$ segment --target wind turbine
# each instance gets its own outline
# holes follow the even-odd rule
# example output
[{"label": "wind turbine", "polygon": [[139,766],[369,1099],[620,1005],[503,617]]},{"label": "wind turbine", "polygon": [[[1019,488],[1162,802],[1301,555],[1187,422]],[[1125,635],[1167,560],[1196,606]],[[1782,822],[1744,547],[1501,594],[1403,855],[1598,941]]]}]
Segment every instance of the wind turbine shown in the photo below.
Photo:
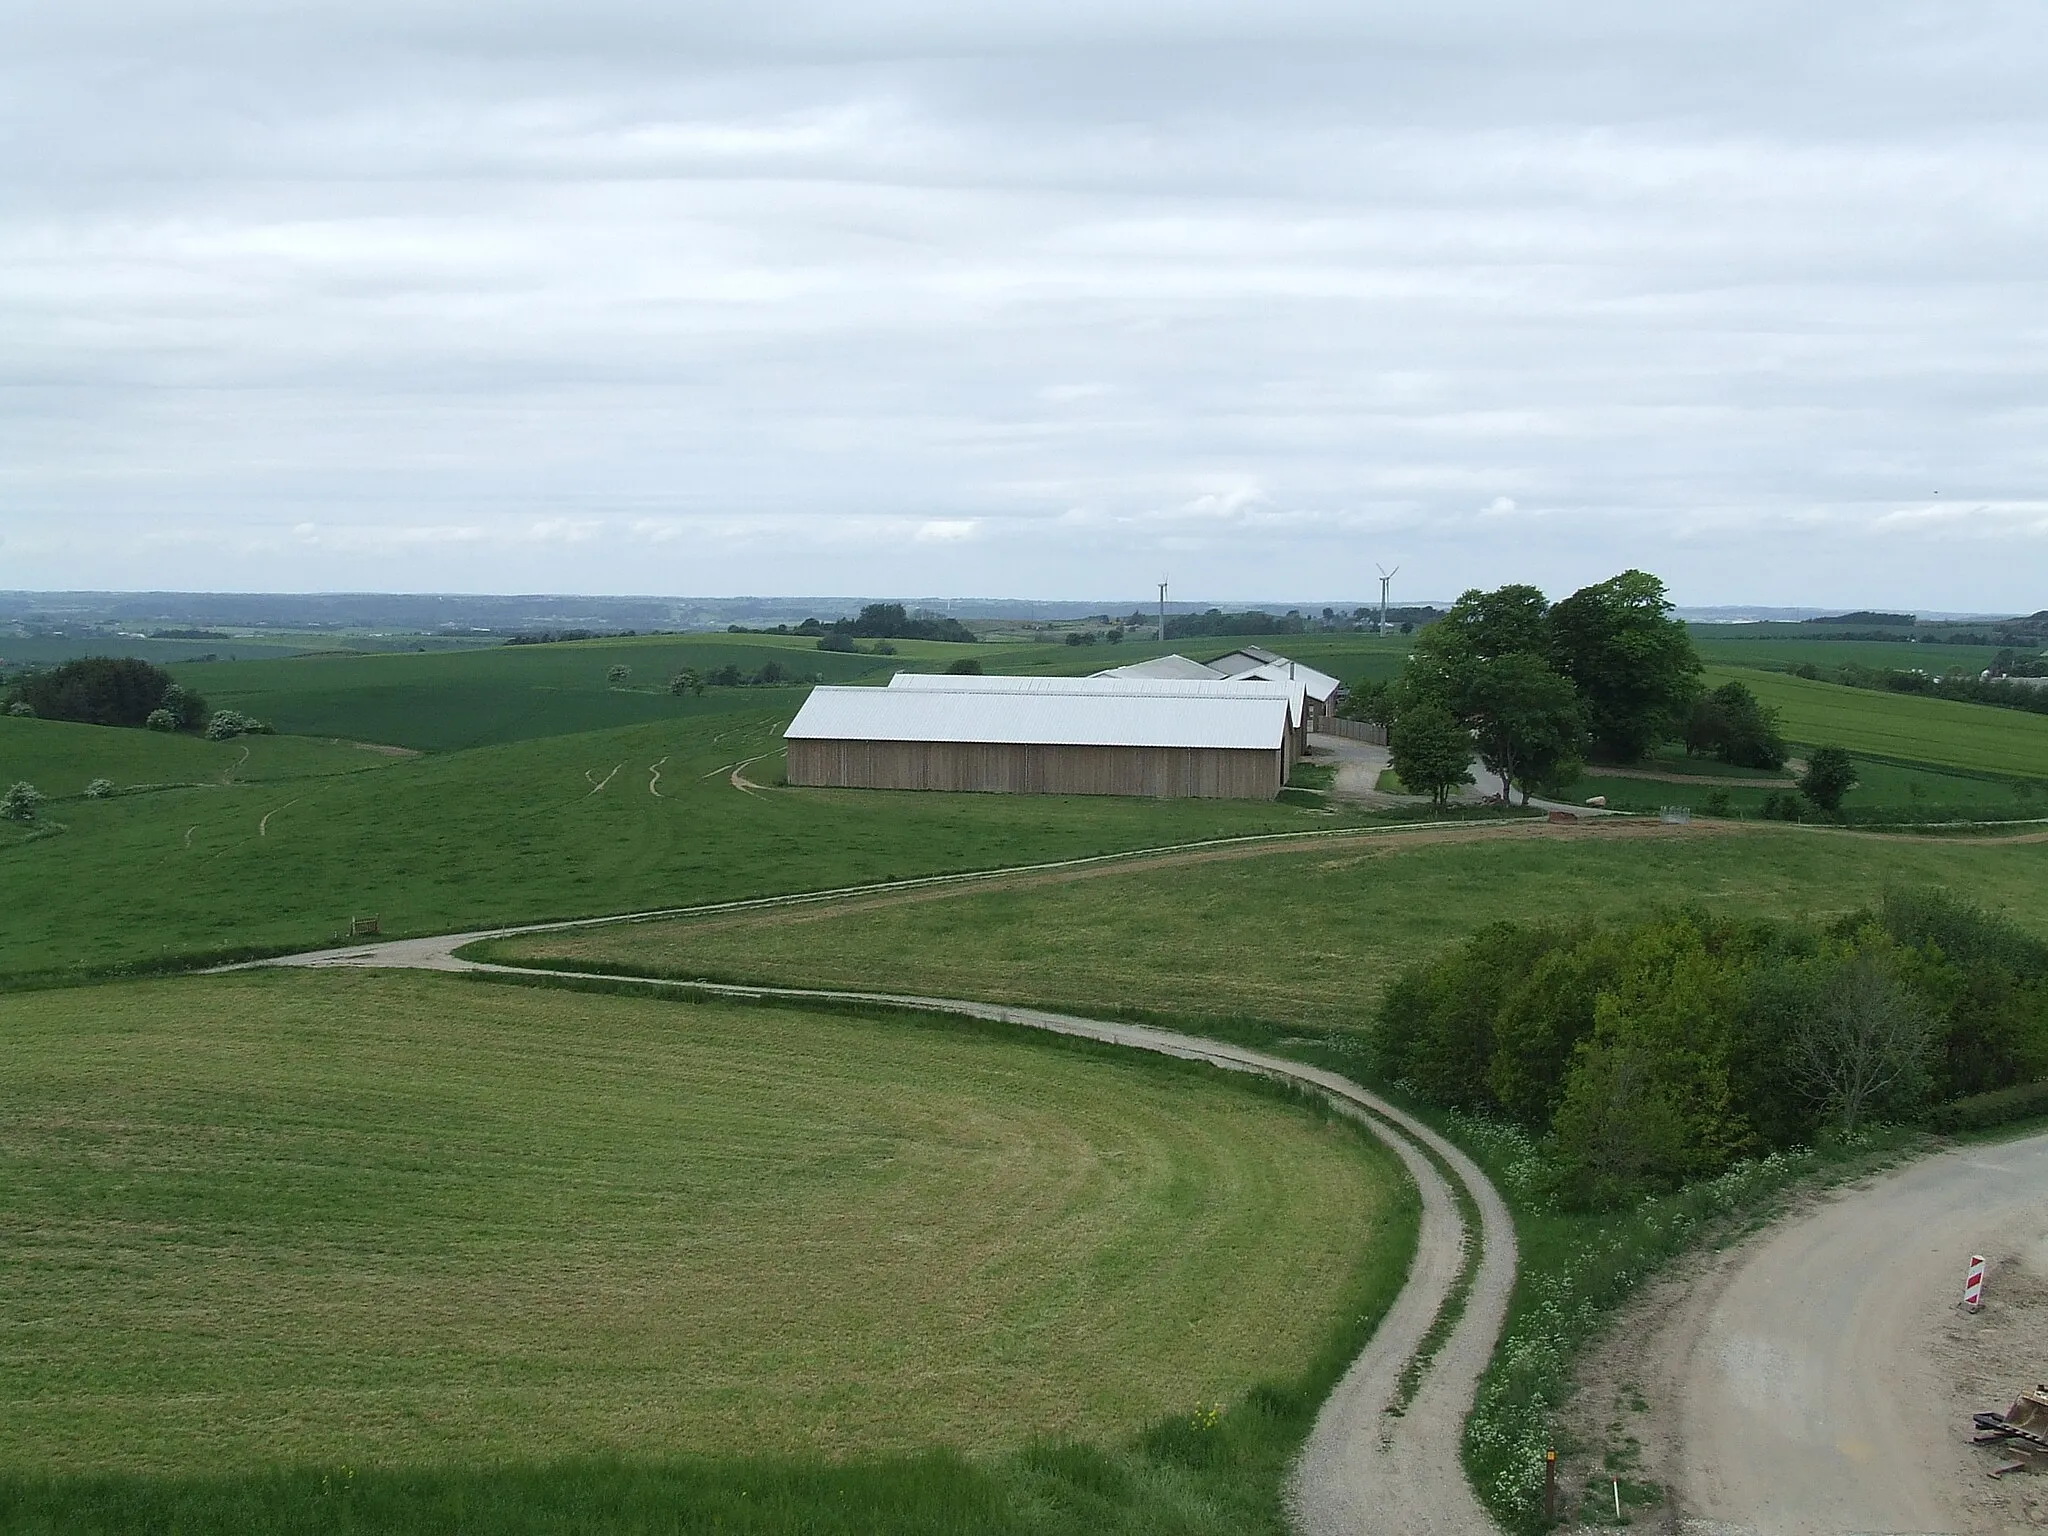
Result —
[{"label": "wind turbine", "polygon": [[1158,637],[1159,643],[1164,646],[1167,636],[1166,608],[1168,588],[1168,582],[1163,579],[1158,583],[1159,605],[1159,618]]},{"label": "wind turbine", "polygon": [[1387,623],[1388,597],[1391,580],[1398,574],[1400,567],[1396,566],[1391,572],[1382,566],[1375,566],[1379,570],[1381,590],[1379,632],[1384,634]]}]

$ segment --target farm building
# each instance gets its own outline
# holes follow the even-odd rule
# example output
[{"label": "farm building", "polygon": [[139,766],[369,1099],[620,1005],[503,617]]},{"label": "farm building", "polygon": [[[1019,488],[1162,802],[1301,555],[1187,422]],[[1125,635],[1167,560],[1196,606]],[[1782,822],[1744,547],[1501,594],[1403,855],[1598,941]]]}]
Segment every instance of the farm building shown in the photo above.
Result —
[{"label": "farm building", "polygon": [[1334,714],[1343,685],[1339,679],[1262,647],[1247,646],[1205,664],[1220,675],[1237,679],[1298,681],[1305,686],[1309,703],[1310,729],[1319,728],[1323,720]]},{"label": "farm building", "polygon": [[1217,681],[1229,675],[1180,654],[1169,654],[1144,661],[1105,670],[1094,674],[1099,677],[1138,680]]},{"label": "farm building", "polygon": [[971,676],[899,673],[893,676],[889,686],[931,690],[989,691],[1019,693],[1068,690],[1079,684],[1086,689],[1177,698],[1202,698],[1223,692],[1234,696],[1249,693],[1285,697],[1289,702],[1290,746],[1289,767],[1307,752],[1310,708],[1304,684],[1290,680],[1216,677],[1203,679],[1099,673],[1087,678],[999,676]]},{"label": "farm building", "polygon": [[817,686],[786,731],[789,783],[816,786],[1169,797],[1272,798],[1282,786],[1295,755],[1290,699],[1281,691],[1223,689],[1198,685],[1191,691],[1097,679],[931,677],[900,675],[889,688]]}]

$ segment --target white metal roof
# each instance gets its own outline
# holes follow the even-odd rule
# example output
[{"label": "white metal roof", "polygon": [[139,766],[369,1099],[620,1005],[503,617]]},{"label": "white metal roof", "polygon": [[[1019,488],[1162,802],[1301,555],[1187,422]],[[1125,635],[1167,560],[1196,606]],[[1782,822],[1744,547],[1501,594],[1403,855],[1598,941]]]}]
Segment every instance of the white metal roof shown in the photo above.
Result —
[{"label": "white metal roof", "polygon": [[1304,685],[1311,696],[1327,703],[1342,687],[1341,681],[1308,665],[1284,659],[1238,674],[1240,678],[1246,679],[1298,681]]},{"label": "white metal roof", "polygon": [[[911,685],[886,688],[816,686],[784,734],[786,739],[862,740],[1274,750],[1281,749],[1289,726],[1289,702],[1280,694],[1209,691],[1191,696],[1115,689],[947,689]],[[1026,683],[1087,683],[1093,679],[1006,679]]]},{"label": "white metal roof", "polygon": [[1284,662],[1286,658],[1256,645],[1242,647],[1212,660],[1207,666],[1226,675],[1237,675],[1251,671],[1263,665],[1276,662]]},{"label": "white metal roof", "polygon": [[1094,675],[1100,677],[1169,680],[1215,680],[1228,675],[1178,653],[1163,656],[1102,671]]},{"label": "white metal roof", "polygon": [[1246,692],[1288,699],[1290,723],[1300,726],[1305,712],[1306,683],[1283,678],[1215,677],[1201,679],[1133,677],[1107,674],[1085,677],[1007,676],[910,673],[901,671],[890,678],[890,688],[922,691],[1021,694],[1060,694],[1131,698],[1142,697],[1194,698],[1217,696],[1243,696]]}]

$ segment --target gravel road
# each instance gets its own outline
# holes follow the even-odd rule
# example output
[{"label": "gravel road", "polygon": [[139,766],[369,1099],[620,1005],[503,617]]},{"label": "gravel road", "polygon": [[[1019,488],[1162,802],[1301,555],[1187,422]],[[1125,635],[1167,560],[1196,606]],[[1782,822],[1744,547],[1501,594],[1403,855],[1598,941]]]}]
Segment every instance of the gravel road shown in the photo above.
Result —
[{"label": "gravel road", "polygon": [[[1056,1032],[1284,1079],[1320,1092],[1396,1151],[1417,1181],[1424,1205],[1418,1251],[1407,1282],[1369,1344],[1325,1403],[1288,1487],[1291,1512],[1302,1536],[1364,1536],[1371,1532],[1405,1536],[1488,1536],[1496,1530],[1469,1489],[1459,1458],[1463,1422],[1501,1327],[1516,1271],[1513,1222],[1496,1189],[1463,1152],[1416,1119],[1339,1074],[1229,1044],[1144,1026],[969,1001],[820,990],[649,981],[642,984],[729,996],[872,1002],[963,1015]],[[519,967],[470,962],[454,952],[477,939],[536,930],[516,929],[398,941],[283,957],[256,965],[421,969],[534,975]],[[1477,1262],[1463,1312],[1436,1352],[1405,1412],[1390,1414],[1404,1369],[1422,1344],[1476,1242]],[[1451,1182],[1464,1186],[1479,1214],[1479,1233],[1469,1232]],[[616,981],[622,978],[586,973],[547,973]]]},{"label": "gravel road", "polygon": [[[1674,1493],[1663,1526],[1698,1536],[1849,1536],[1864,1533],[1951,1533],[1990,1536],[2048,1528],[2048,1502],[2036,1473],[1995,1482],[1986,1475],[1997,1460],[1970,1445],[1970,1411],[2005,1407],[2019,1391],[2048,1374],[2048,1152],[2048,1134],[1941,1154],[1832,1197],[1756,1236],[1692,1278],[1653,1291],[1615,1345],[1628,1378],[1648,1403],[1646,1450]],[[1965,1267],[1972,1253],[1992,1259],[1984,1310],[1973,1316],[1959,1306]]]}]

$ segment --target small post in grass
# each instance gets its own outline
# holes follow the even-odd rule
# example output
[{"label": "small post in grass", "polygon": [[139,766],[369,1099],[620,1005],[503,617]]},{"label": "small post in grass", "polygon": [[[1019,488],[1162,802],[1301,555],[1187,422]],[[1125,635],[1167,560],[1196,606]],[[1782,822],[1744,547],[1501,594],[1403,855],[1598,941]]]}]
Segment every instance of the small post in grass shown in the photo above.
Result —
[{"label": "small post in grass", "polygon": [[1545,1476],[1544,1511],[1546,1520],[1554,1520],[1556,1512],[1556,1464],[1557,1454],[1554,1447],[1546,1450],[1545,1459]]},{"label": "small post in grass", "polygon": [[1618,1477],[1612,1479],[1616,1521],[1620,1522],[1623,1518],[1622,1502],[1619,1487]]}]

